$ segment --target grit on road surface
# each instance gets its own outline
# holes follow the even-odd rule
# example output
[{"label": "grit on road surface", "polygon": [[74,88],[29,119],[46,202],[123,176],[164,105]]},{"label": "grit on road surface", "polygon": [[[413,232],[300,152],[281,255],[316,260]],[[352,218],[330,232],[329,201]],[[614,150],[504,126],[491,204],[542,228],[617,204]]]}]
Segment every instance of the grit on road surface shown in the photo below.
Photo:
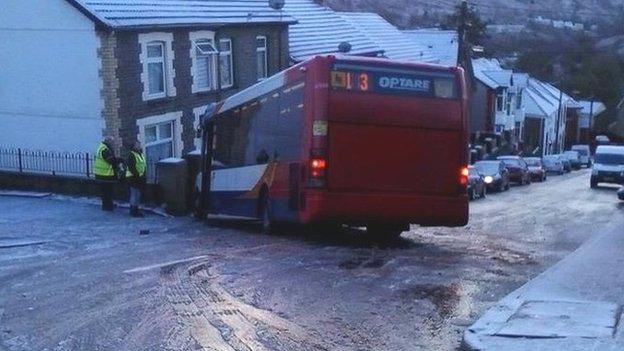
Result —
[{"label": "grit on road surface", "polygon": [[[404,350],[452,350],[458,348],[463,330],[486,308],[545,269],[597,233],[611,225],[613,217],[624,215],[613,189],[589,190],[589,170],[584,170],[525,187],[513,187],[511,191],[472,202],[470,224],[464,228],[414,228],[398,242],[385,247],[365,240],[356,229],[340,233],[326,233],[292,228],[277,236],[257,235],[255,223],[234,221],[200,223],[190,218],[168,218],[149,216],[144,219],[130,219],[124,210],[104,214],[91,204],[53,199],[0,198],[0,350]],[[140,229],[150,229],[150,235],[139,235]]]}]

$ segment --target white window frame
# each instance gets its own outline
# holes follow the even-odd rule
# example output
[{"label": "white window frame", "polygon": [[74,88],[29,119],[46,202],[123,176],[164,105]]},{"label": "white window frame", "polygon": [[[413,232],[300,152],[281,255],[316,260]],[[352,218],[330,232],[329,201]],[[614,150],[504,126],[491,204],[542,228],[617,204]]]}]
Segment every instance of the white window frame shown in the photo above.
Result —
[{"label": "white window frame", "polygon": [[[496,112],[501,112],[505,111],[505,96],[504,92],[500,91],[502,92],[496,94]],[[500,105],[499,103],[500,100]]]},{"label": "white window frame", "polygon": [[[233,44],[231,38],[224,38],[219,40],[219,45],[217,48],[219,51],[219,60],[222,56],[226,56],[229,64],[229,71],[231,80],[230,84],[223,84],[222,76],[219,74],[221,79],[220,83],[222,88],[231,88],[234,84],[234,80],[233,57]],[[229,43],[229,51],[220,51],[220,43],[225,42]],[[219,61],[219,69],[221,68],[221,64]]]},{"label": "white window frame", "polygon": [[[159,41],[154,41],[146,43],[146,52],[150,46],[159,46],[162,54],[160,57],[150,57],[147,54],[145,64],[147,72],[147,96],[154,99],[166,97],[167,91],[167,73],[165,53],[166,47],[166,43]],[[163,89],[162,92],[150,93],[149,88],[150,88],[149,65],[154,63],[161,64],[162,66],[162,85]]]},{"label": "white window frame", "polygon": [[190,46],[191,68],[192,88],[191,86],[192,93],[198,93],[216,90],[218,81],[217,77],[218,53],[213,56],[212,72],[210,72],[211,83],[209,88],[200,88],[196,79],[198,63],[196,45],[195,43],[200,40],[206,40],[211,41],[212,45],[215,46],[215,31],[197,31],[189,33]]},{"label": "white window frame", "polygon": [[146,142],[146,128],[151,126],[165,124],[163,123],[173,122],[172,140],[173,144],[172,151],[173,149],[173,157],[181,157],[183,149],[182,133],[183,127],[181,122],[182,116],[182,112],[173,112],[165,114],[153,116],[137,119],[136,123],[139,131],[136,139],[141,143],[144,155],[146,152],[146,147],[155,144]]},{"label": "white window frame", "polygon": [[[139,34],[138,40],[141,49],[140,60],[142,67],[141,80],[143,88],[142,97],[144,101],[176,96],[177,92],[174,84],[175,74],[175,70],[173,65],[174,53],[172,45],[173,43],[173,33],[157,32]],[[149,79],[148,64],[150,61],[147,56],[147,46],[155,42],[163,43],[164,69],[163,73],[165,81],[163,93],[153,94],[149,94]]]},{"label": "white window frame", "polygon": [[507,116],[511,116],[513,113],[512,107],[513,105],[514,94],[508,93],[505,100],[505,113]]},{"label": "white window frame", "polygon": [[[260,76],[260,72],[257,72],[258,76],[258,81],[264,80],[264,79],[268,78],[268,40],[266,36],[256,36],[255,47],[256,45],[256,66],[257,68],[257,63],[258,55],[262,53],[264,56],[265,70],[264,68],[265,76]],[[258,44],[258,40],[261,40],[260,39],[264,40],[264,47],[259,47]]]}]

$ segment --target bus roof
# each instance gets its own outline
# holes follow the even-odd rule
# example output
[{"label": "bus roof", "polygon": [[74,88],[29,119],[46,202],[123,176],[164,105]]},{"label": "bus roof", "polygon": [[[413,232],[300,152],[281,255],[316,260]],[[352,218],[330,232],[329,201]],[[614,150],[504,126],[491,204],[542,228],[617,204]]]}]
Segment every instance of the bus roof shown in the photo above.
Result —
[{"label": "bus roof", "polygon": [[[217,103],[209,118],[211,118],[219,114],[256,99],[283,86],[288,83],[286,78],[288,73],[301,67],[315,60],[324,59],[338,60],[344,62],[376,64],[386,66],[400,66],[435,72],[442,72],[455,74],[462,69],[458,67],[450,67],[426,63],[418,63],[406,61],[388,60],[390,59],[340,55],[319,55],[302,62],[261,81]],[[207,111],[211,109],[213,107],[209,107]]]}]

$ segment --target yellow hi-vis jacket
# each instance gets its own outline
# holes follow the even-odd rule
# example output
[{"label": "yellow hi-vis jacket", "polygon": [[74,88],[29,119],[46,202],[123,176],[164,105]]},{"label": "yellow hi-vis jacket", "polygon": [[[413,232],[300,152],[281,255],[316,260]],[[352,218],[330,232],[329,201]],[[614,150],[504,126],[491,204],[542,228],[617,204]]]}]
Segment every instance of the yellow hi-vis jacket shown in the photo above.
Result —
[{"label": "yellow hi-vis jacket", "polygon": [[104,151],[109,149],[108,146],[101,142],[98,146],[95,156],[94,167],[94,174],[97,176],[102,176],[107,177],[114,176],[114,172],[113,165],[109,163],[104,159],[103,154]]}]

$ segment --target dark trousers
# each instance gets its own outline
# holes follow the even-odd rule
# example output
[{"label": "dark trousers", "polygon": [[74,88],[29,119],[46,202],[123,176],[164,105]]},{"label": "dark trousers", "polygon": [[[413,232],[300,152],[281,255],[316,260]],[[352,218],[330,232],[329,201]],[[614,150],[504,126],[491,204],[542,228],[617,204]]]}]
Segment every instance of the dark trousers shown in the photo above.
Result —
[{"label": "dark trousers", "polygon": [[101,193],[100,193],[102,208],[102,210],[113,210],[114,206],[113,201],[114,191],[115,177],[96,177],[100,184],[100,189]]}]

